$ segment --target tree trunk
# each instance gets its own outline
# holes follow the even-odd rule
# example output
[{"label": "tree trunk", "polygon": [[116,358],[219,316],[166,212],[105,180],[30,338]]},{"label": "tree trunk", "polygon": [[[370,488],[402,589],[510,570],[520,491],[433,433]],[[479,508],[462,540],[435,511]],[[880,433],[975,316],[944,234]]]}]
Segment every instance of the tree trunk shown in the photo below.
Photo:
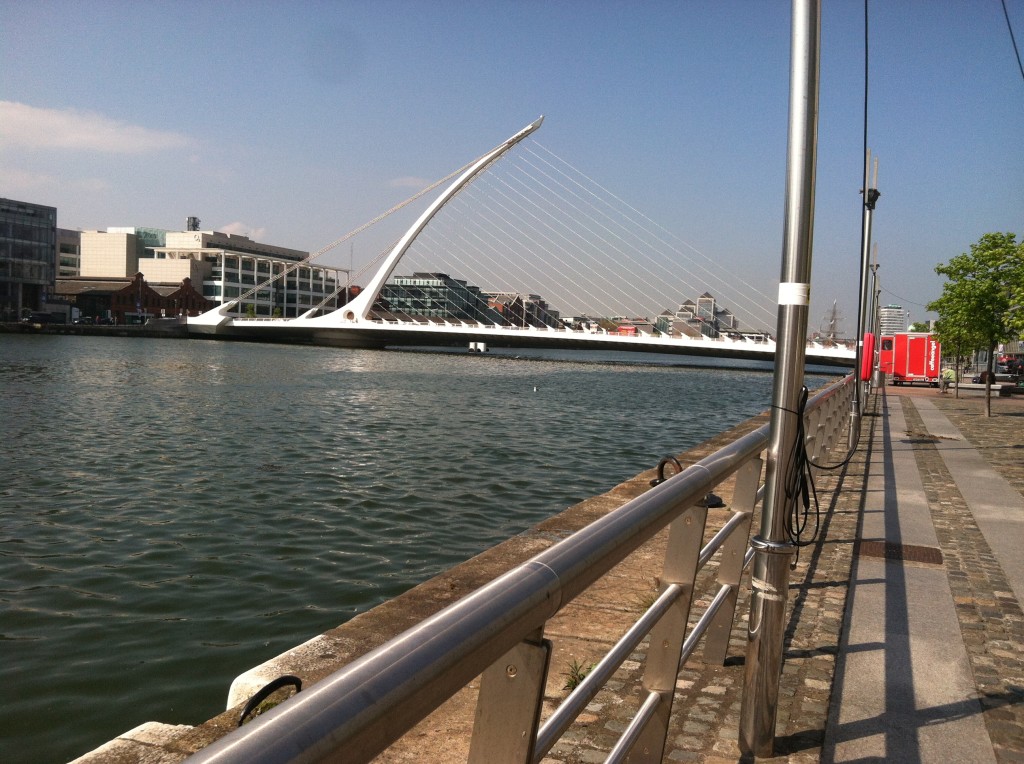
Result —
[{"label": "tree trunk", "polygon": [[987,364],[987,370],[985,382],[985,417],[992,417],[991,408],[991,388],[994,375],[994,356],[996,345],[991,345],[989,349]]}]

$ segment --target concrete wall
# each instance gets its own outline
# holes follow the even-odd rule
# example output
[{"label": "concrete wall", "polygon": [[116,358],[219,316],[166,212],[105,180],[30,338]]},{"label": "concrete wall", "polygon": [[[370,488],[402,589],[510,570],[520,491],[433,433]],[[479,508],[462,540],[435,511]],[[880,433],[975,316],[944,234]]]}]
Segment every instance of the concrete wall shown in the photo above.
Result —
[{"label": "concrete wall", "polygon": [[133,277],[138,271],[137,240],[135,235],[126,233],[112,233],[93,231],[89,231],[81,233],[81,258],[80,273],[81,277],[128,278]]},{"label": "concrete wall", "polygon": [[210,264],[205,262],[192,259],[170,259],[138,258],[138,271],[142,272],[147,282],[151,284],[159,284],[180,283],[185,277],[190,278],[194,286],[201,292],[204,279],[208,279],[211,269]]}]

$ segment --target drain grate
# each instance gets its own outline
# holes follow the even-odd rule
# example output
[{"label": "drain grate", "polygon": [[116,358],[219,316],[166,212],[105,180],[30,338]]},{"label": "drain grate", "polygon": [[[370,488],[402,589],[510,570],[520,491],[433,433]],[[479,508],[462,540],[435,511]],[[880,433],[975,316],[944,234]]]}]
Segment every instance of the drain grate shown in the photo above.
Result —
[{"label": "drain grate", "polygon": [[878,541],[858,541],[857,546],[857,554],[862,556],[877,557],[892,560],[915,562],[938,565],[943,564],[943,557],[941,552],[938,548],[910,545],[904,545]]}]

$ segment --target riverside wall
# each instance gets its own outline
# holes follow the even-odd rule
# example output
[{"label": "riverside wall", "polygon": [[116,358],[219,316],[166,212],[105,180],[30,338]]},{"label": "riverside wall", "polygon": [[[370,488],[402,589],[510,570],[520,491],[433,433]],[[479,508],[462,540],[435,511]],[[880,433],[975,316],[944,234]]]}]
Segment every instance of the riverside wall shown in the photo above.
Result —
[{"label": "riverside wall", "polygon": [[158,322],[152,322],[142,325],[96,325],[61,323],[48,323],[10,322],[0,323],[0,333],[40,335],[64,335],[153,338],[173,338],[188,339],[187,325],[174,319],[163,319]]}]

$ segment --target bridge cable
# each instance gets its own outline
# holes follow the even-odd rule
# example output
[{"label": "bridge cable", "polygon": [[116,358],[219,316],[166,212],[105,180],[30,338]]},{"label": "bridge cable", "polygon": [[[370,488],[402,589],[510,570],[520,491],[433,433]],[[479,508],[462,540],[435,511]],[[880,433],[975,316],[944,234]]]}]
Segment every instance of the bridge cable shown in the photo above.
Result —
[{"label": "bridge cable", "polygon": [[[566,165],[626,209],[667,236],[677,240],[708,262],[714,264],[710,258],[698,249],[636,209],[594,180],[558,156],[535,140],[534,144],[554,158]],[[662,239],[656,234],[649,231],[656,241],[670,249],[673,253],[684,257],[696,266],[723,284],[728,284],[713,271],[701,265],[687,256],[678,248]],[[730,281],[737,281],[770,303],[775,299],[761,292],[754,286],[734,274],[730,274]],[[534,152],[529,152],[567,178],[565,173]],[[754,305],[773,321],[774,314],[754,301]],[[580,184],[573,181],[579,188],[585,188]],[[592,191],[587,190],[591,195],[596,196]]]},{"label": "bridge cable", "polygon": [[[589,283],[593,298],[600,296],[599,303],[617,313],[629,313],[636,297],[621,291],[637,268],[650,275],[650,283],[664,287],[674,273],[650,256],[649,251],[676,249],[628,216],[626,221],[657,242],[643,241],[640,248],[623,238],[626,226],[592,201],[601,198],[527,147],[522,150],[558,173],[565,181],[556,178],[521,153],[510,158],[508,177],[489,174],[478,181],[473,193],[460,195],[422,232],[404,260],[407,266],[428,254],[423,249],[435,250],[431,257],[442,259],[441,269],[449,268],[451,261],[460,264],[453,272],[504,291],[520,292],[525,288],[518,284],[506,286],[500,283],[513,277],[509,265],[517,271],[520,283],[532,280],[524,265],[539,266],[535,258],[543,257],[546,277],[562,294],[546,294],[549,302],[572,310],[576,315],[591,313],[596,305],[583,305],[576,309],[580,288]],[[575,255],[585,249],[619,254],[615,261],[624,271],[614,282]],[[554,215],[552,210],[575,209],[578,221],[590,223],[575,228],[567,227],[563,218]],[[509,229],[513,231],[512,257],[501,254],[492,242],[509,239]],[[562,268],[550,270],[550,256],[560,252]],[[661,291],[660,299],[676,304],[679,297]],[[530,191],[530,185],[547,196],[543,204]],[[667,276],[659,277],[647,263],[665,270]],[[428,259],[424,271],[436,270],[438,265]],[[447,230],[452,215],[459,220]],[[589,198],[565,185],[571,183]],[[750,323],[756,327],[761,321],[755,317]],[[644,257],[631,256],[630,252],[638,252]],[[566,289],[567,276],[573,288]],[[480,184],[489,190],[480,193]]]},{"label": "bridge cable", "polygon": [[[555,199],[582,215],[581,224],[583,231],[597,238],[603,246],[606,253],[611,252],[626,257],[630,256],[623,247],[632,247],[620,234],[603,221],[598,210],[593,204],[589,204],[589,211],[583,209],[573,201],[559,193],[539,179],[530,177],[545,191],[553,195]],[[652,287],[665,281],[656,277],[640,260],[632,258],[633,264],[642,269],[652,277],[648,285]],[[553,179],[527,160],[523,159],[524,163],[537,170],[580,201],[586,203],[579,195]],[[673,296],[661,291],[658,296],[674,302]],[[622,247],[616,242],[621,242]]]}]

